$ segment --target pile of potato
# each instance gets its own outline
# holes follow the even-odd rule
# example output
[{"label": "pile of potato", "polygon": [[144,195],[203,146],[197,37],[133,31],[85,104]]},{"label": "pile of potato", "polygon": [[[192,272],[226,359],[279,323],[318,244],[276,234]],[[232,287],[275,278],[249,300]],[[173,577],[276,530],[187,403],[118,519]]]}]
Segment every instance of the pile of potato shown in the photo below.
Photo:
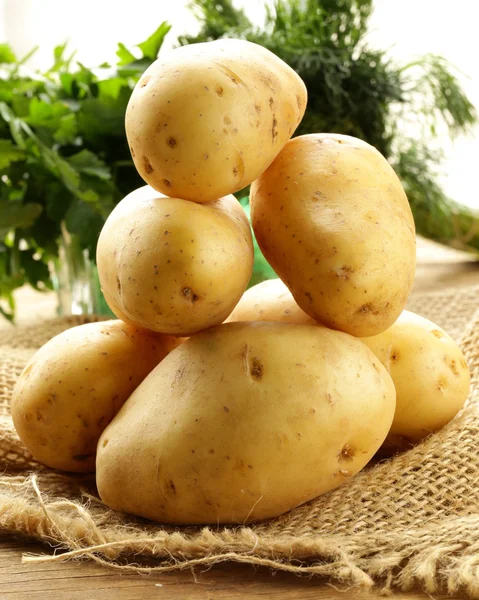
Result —
[{"label": "pile of potato", "polygon": [[[264,48],[241,40],[223,40],[175,49],[166,60],[158,59],[144,74],[133,92],[126,114],[126,133],[135,165],[148,185],[131,193],[111,212],[98,241],[97,262],[101,285],[109,306],[120,320],[94,323],[71,329],[51,340],[34,356],[21,375],[12,398],[12,414],[18,434],[36,459],[51,467],[74,472],[95,471],[100,498],[111,508],[166,523],[243,523],[276,516],[342,484],[364,467],[380,449],[403,449],[442,427],[459,411],[469,392],[469,372],[460,349],[440,327],[403,309],[410,293],[415,271],[415,227],[407,199],[395,172],[377,150],[356,138],[334,134],[312,134],[290,139],[304,114],[308,94],[302,81],[286,64]],[[252,225],[259,245],[280,279],[267,281],[246,291],[253,265],[252,234],[246,215],[232,194],[250,184]]]}]

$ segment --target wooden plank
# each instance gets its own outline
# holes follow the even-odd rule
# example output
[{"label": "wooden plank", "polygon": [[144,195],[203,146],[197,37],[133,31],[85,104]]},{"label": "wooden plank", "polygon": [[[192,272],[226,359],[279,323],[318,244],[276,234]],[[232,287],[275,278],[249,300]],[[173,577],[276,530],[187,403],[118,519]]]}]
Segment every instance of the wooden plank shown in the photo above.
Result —
[{"label": "wooden plank", "polygon": [[[283,572],[272,573],[268,569],[251,567],[247,565],[225,564],[206,570],[187,571],[158,576],[124,574],[99,566],[92,562],[74,562],[37,564],[21,564],[21,557],[24,552],[35,553],[53,552],[50,547],[29,540],[3,534],[0,538],[0,599],[5,600],[41,599],[56,600],[144,600],[154,599],[183,600],[227,600],[238,598],[258,599],[305,600],[347,599],[370,600],[384,598],[378,591],[361,591],[349,588],[336,589],[318,578],[302,578]],[[399,600],[421,600],[433,598],[440,600],[453,597],[440,594],[430,595],[418,593],[400,593],[393,596]]]}]

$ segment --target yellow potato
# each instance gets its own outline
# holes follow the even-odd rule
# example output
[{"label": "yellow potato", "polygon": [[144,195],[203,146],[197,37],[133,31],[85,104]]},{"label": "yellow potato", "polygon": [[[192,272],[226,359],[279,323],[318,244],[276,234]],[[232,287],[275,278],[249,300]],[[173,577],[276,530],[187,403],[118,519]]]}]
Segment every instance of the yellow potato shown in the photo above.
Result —
[{"label": "yellow potato", "polygon": [[252,287],[245,292],[233,311],[225,322],[254,321],[275,321],[284,323],[318,325],[316,321],[299,308],[287,286],[283,283],[281,279],[271,279],[262,282]]},{"label": "yellow potato", "polygon": [[[378,358],[388,371],[395,385],[397,395],[395,416],[388,436],[384,445],[385,450],[405,449],[446,424],[459,412],[468,396],[470,381],[469,371],[462,352],[450,336],[438,326],[425,318],[408,311],[404,311],[390,328],[376,336],[360,338]],[[298,307],[292,295],[283,283],[279,279],[266,281],[253,287],[246,292],[227,321],[246,321],[263,320],[302,324],[307,323],[319,325]]]},{"label": "yellow potato", "polygon": [[222,322],[231,312],[243,293],[251,276],[253,260],[253,249],[251,231],[244,210],[232,195],[206,205],[202,205],[181,199],[166,198],[147,185],[133,192],[117,205],[106,222],[99,239],[97,251],[98,272],[105,298],[113,312],[123,320],[149,330],[177,335],[187,335]]},{"label": "yellow potato", "polygon": [[237,191],[248,185],[264,171],[292,135],[303,117],[307,99],[306,88],[299,76],[283,61],[261,46],[243,40],[223,39],[216,41],[177,48],[165,58],[160,58],[147,69],[133,91],[126,113],[126,132],[132,156],[138,172],[148,184],[169,196],[202,202],[208,202]]},{"label": "yellow potato", "polygon": [[257,322],[224,324],[197,334],[173,351],[140,385],[103,433],[98,443],[97,464],[97,485],[102,500],[111,508],[159,521],[177,523],[241,523],[273,517],[340,485],[364,467],[380,446],[389,430],[395,407],[395,393],[392,381],[384,368],[364,344],[344,333],[313,326]]},{"label": "yellow potato", "polygon": [[33,356],[17,381],[11,401],[11,412],[16,430],[23,443],[37,460],[50,467],[67,471],[80,472],[94,471],[96,447],[100,434],[134,390],[146,376],[179,342],[175,338],[150,334],[132,328],[120,321],[115,320],[82,325],[68,330],[50,340]]},{"label": "yellow potato", "polygon": [[332,134],[310,134],[290,140],[267,170],[251,186],[251,217],[258,243],[268,261],[291,291],[297,303],[309,316],[329,327],[345,331],[356,336],[368,336],[378,334],[393,324],[403,309],[411,289],[415,268],[415,229],[410,207],[399,180],[389,164],[378,151],[366,143],[351,137]]},{"label": "yellow potato", "polygon": [[462,352],[451,337],[443,330],[432,322],[411,312],[404,311],[394,325],[380,335],[361,339],[374,353],[390,373],[395,385],[397,394],[397,405],[390,433],[386,441],[386,446],[401,449],[415,443],[429,434],[438,430],[450,421],[462,407],[469,393],[470,379],[469,371]]}]

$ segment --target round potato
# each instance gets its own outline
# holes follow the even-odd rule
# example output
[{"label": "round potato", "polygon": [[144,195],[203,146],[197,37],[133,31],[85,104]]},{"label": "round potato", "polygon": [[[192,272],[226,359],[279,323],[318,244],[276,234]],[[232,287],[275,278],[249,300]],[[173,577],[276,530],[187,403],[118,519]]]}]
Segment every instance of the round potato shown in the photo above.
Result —
[{"label": "round potato", "polygon": [[262,282],[252,287],[245,292],[233,311],[225,322],[254,321],[275,321],[284,323],[318,325],[316,321],[308,315],[298,306],[289,290],[281,279],[270,279]]},{"label": "round potato", "polygon": [[259,246],[270,264],[291,291],[298,305],[311,317],[327,326],[358,336],[376,335],[393,324],[403,309],[411,289],[415,270],[415,229],[410,207],[399,180],[390,165],[378,151],[366,143],[351,137],[333,134],[312,134],[298,137],[289,141],[271,165],[251,186],[251,213],[253,226]]},{"label": "round potato", "polygon": [[467,364],[461,351],[452,338],[443,330],[432,322],[412,312],[404,311],[394,325],[379,335],[361,339],[370,348],[390,373],[396,387],[397,397],[396,409],[390,433],[384,446],[394,449],[404,449],[441,428],[451,420],[463,406],[469,392],[470,376]]},{"label": "round potato", "polygon": [[21,440],[36,459],[47,466],[65,471],[82,472],[94,471],[95,465],[96,446],[101,433],[133,391],[146,376],[178,343],[176,338],[149,334],[130,327],[121,321],[115,320],[82,325],[68,330],[50,340],[30,360],[17,382],[11,399],[11,413],[16,430]]},{"label": "round potato", "polygon": [[177,523],[245,523],[278,515],[340,485],[364,467],[380,446],[389,430],[395,409],[395,390],[389,374],[366,346],[348,334],[312,326],[257,322],[224,324],[195,335],[172,352],[139,386],[100,437],[97,455],[97,485],[102,500],[111,508],[159,521]]},{"label": "round potato", "polygon": [[120,318],[137,326],[158,332],[180,335],[188,335],[221,322],[229,315],[245,290],[252,273],[253,251],[251,230],[242,207],[232,195],[202,206],[186,200],[167,198],[147,185],[133,192],[117,205],[105,223],[98,242],[97,253],[98,272],[105,298],[113,312]]},{"label": "round potato", "polygon": [[169,196],[207,203],[246,187],[264,171],[295,131],[303,116],[307,100],[306,88],[299,76],[283,61],[261,46],[243,40],[223,39],[212,42],[190,45],[175,49],[165,58],[160,58],[147,69],[134,89],[126,111],[126,132],[132,156],[138,172],[148,184]]}]

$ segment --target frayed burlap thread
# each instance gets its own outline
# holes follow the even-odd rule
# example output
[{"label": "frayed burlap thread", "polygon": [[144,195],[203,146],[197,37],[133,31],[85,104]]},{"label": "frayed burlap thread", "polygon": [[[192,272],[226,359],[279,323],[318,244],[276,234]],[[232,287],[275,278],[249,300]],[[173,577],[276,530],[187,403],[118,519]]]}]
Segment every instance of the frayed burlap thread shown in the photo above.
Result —
[{"label": "frayed burlap thread", "polygon": [[26,362],[36,349],[54,335],[86,319],[58,319],[15,330],[7,328],[0,333],[0,524],[0,530],[23,533],[57,546],[60,550],[53,555],[25,556],[27,562],[45,562],[85,558],[122,571],[163,573],[231,561],[261,565],[302,575],[319,575],[348,585],[379,586],[384,593],[396,589],[420,588],[431,593],[441,590],[479,598],[479,379],[479,286],[417,295],[411,298],[409,308],[431,319],[449,331],[461,344],[472,373],[471,393],[465,408],[449,425],[411,450],[366,469],[341,487],[276,519],[249,527],[178,527],[164,526],[111,511],[98,499],[93,476],[63,474],[46,468],[34,461],[20,442],[13,428],[9,412],[9,402],[14,383]]}]

